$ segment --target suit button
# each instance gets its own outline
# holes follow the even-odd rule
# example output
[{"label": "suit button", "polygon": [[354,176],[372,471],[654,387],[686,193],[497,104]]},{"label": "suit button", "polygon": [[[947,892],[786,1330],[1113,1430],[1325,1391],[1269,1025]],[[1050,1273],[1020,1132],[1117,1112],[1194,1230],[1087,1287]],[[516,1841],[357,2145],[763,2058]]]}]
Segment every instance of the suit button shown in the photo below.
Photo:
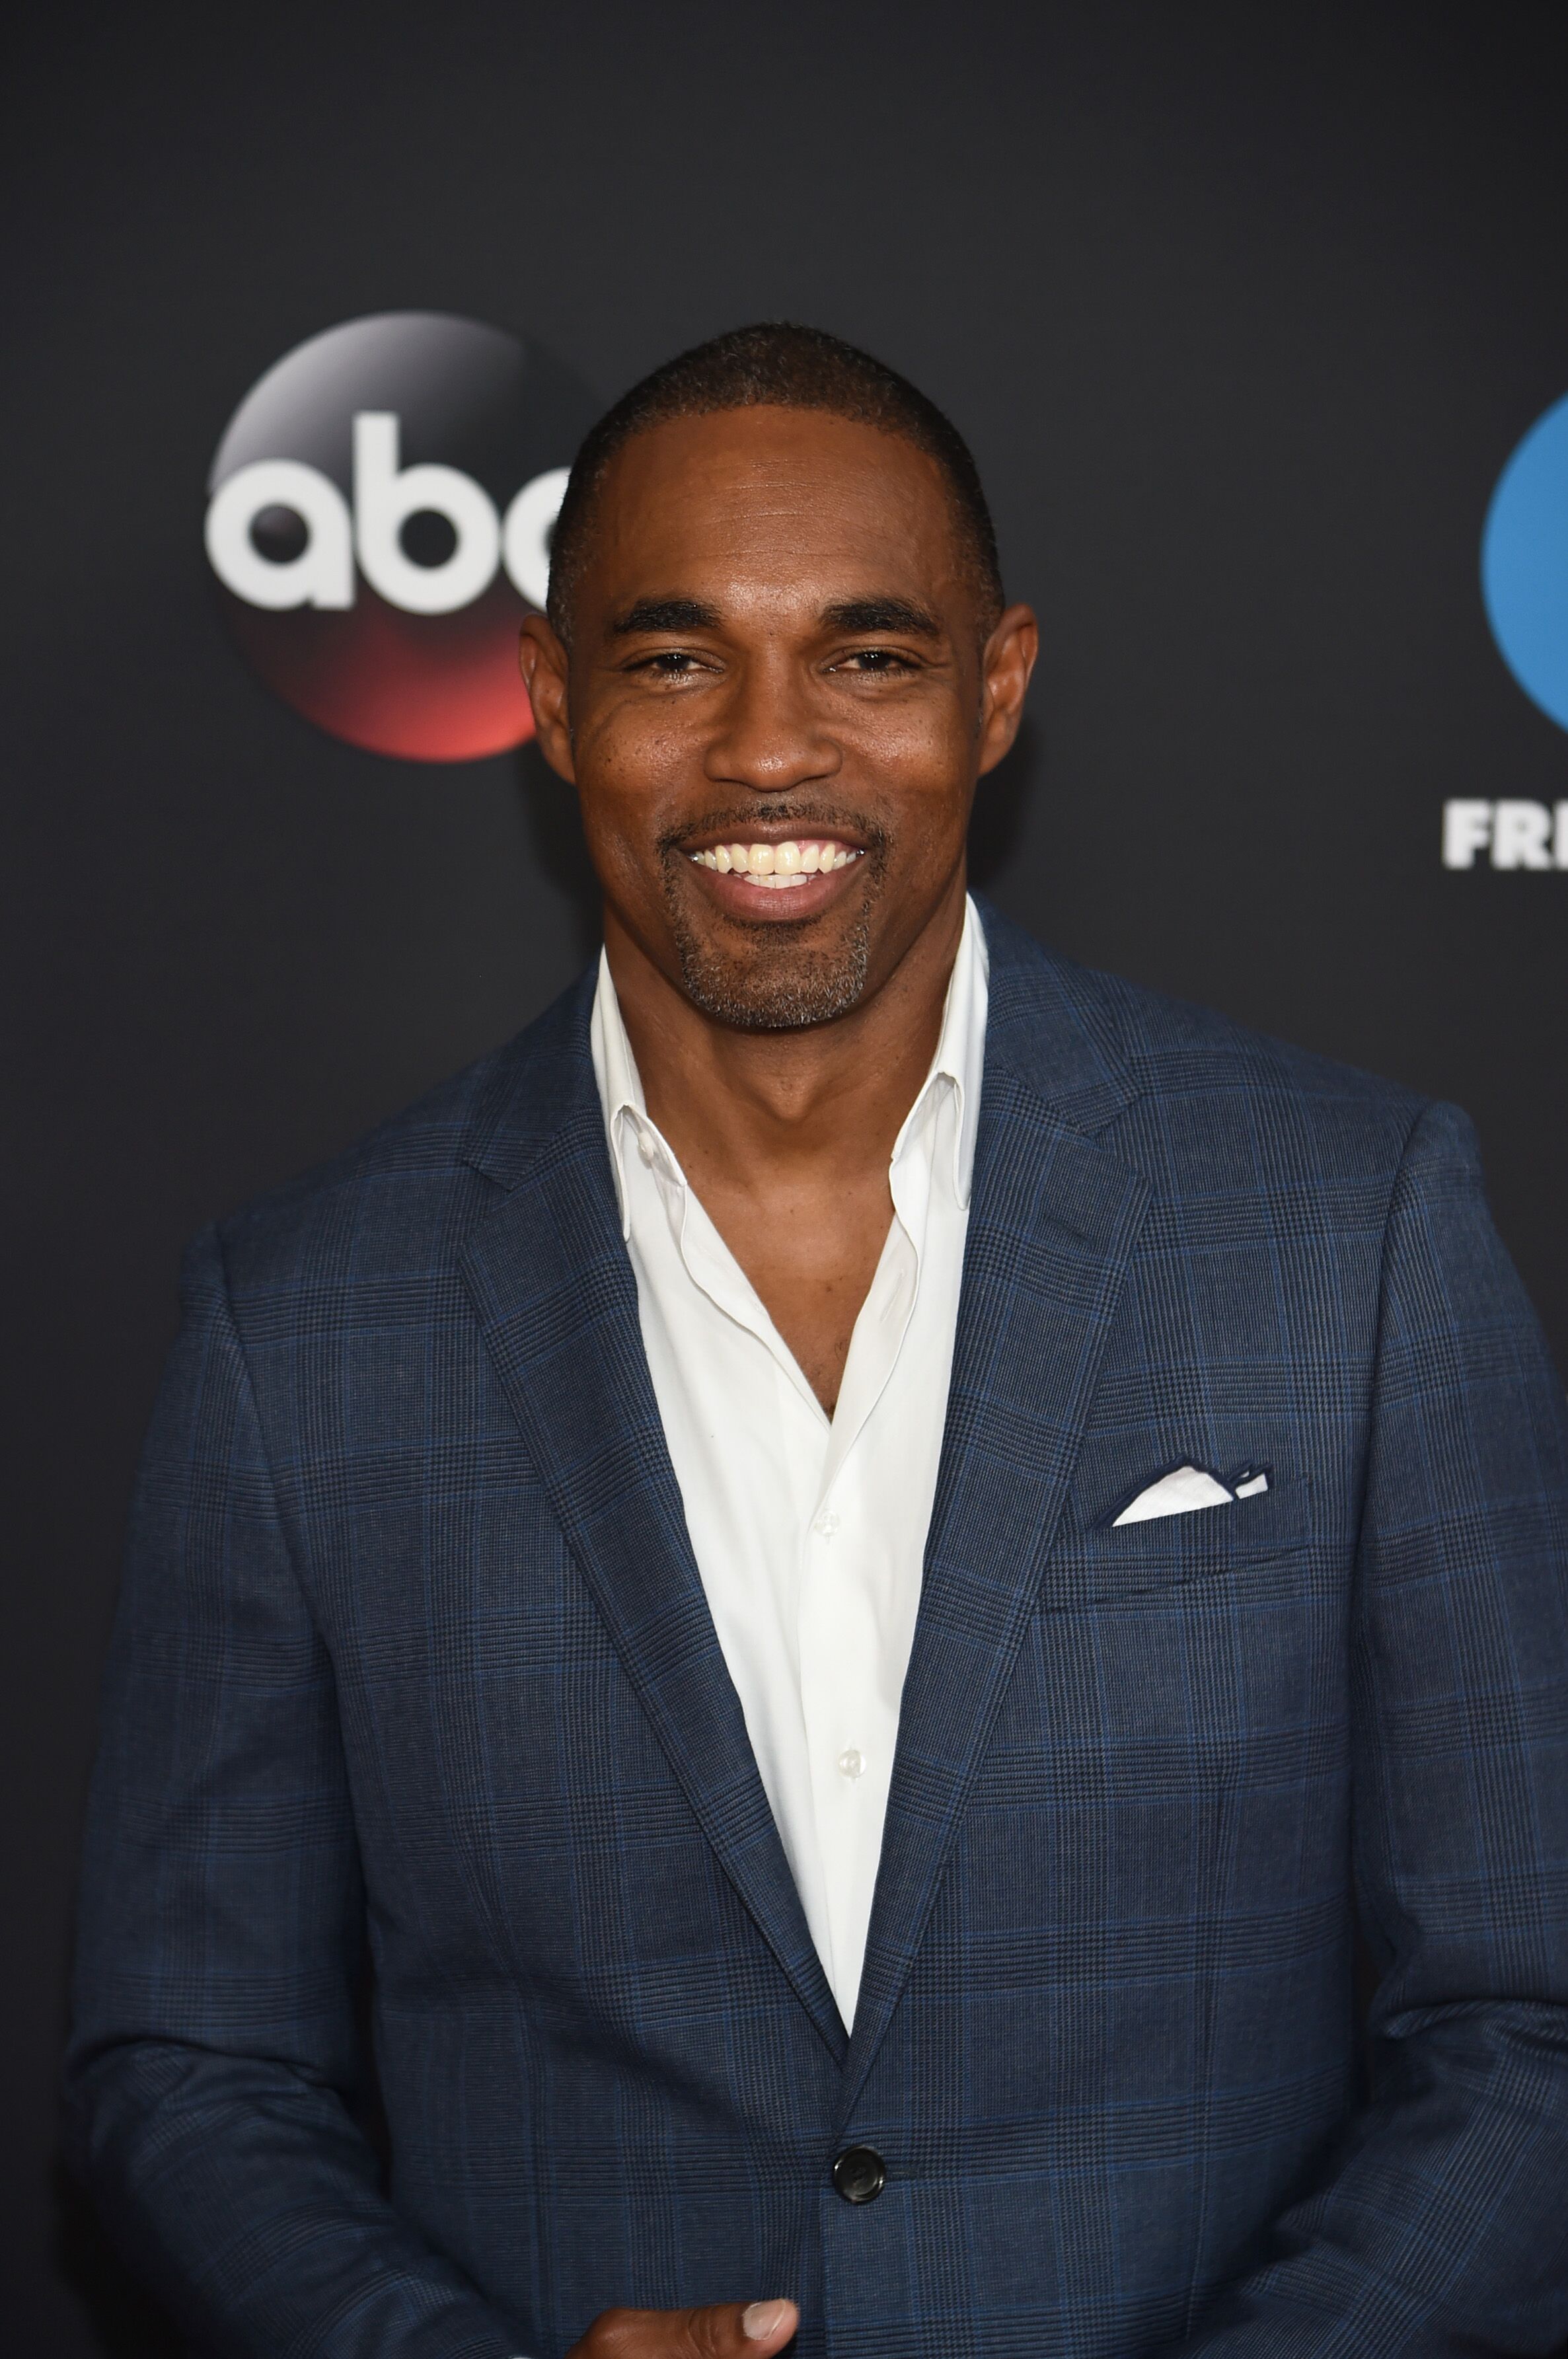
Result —
[{"label": "suit button", "polygon": [[844,2201],[853,2204],[868,2203],[880,2193],[886,2182],[886,2166],[880,2155],[868,2146],[855,2145],[845,2148],[833,2163],[832,2175],[835,2190]]}]

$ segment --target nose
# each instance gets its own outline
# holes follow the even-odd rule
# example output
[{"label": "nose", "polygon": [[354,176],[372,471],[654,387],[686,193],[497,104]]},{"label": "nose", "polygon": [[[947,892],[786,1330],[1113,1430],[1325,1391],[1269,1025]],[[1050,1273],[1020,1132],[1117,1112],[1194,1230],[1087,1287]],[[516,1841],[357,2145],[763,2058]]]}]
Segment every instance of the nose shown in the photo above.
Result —
[{"label": "nose", "polygon": [[754,658],[738,673],[705,755],[705,773],[714,784],[741,788],[757,794],[786,793],[837,775],[843,756],[811,695],[809,682],[793,663],[781,657]]}]

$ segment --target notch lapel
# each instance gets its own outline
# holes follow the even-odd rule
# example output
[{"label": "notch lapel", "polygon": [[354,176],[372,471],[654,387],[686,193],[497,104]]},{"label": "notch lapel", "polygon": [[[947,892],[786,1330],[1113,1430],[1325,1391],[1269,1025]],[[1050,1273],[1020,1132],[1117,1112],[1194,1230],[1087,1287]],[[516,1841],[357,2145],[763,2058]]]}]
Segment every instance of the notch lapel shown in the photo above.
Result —
[{"label": "notch lapel", "polygon": [[[993,953],[992,1006],[963,1287],[944,1434],[866,1960],[846,2070],[845,2107],[853,2105],[912,1966],[978,1764],[1037,1598],[1041,1571],[1078,1451],[1097,1371],[1149,1199],[1148,1184],[1065,1116],[1065,1104],[1096,1127],[1136,1093],[1080,1039],[1071,1044],[1073,1072],[1040,1075],[1053,1028],[1041,984],[1062,972],[1029,943],[1020,962],[1015,931],[987,909],[985,921]],[[1046,1078],[1053,1103],[1041,1096],[1037,1078]]]},{"label": "notch lapel", "polygon": [[[623,1242],[609,1158],[584,1037],[581,1060],[550,1060],[552,1082],[566,1085],[568,1114],[540,1140],[533,1123],[502,1130],[475,1160],[517,1184],[470,1241],[462,1260],[486,1344],[569,1544],[672,1768],[723,1866],[835,2058],[843,2060],[846,2037],[806,1923],[701,1583],[643,1351],[634,1275]],[[535,1129],[529,1153],[516,1157],[517,1128]]]}]

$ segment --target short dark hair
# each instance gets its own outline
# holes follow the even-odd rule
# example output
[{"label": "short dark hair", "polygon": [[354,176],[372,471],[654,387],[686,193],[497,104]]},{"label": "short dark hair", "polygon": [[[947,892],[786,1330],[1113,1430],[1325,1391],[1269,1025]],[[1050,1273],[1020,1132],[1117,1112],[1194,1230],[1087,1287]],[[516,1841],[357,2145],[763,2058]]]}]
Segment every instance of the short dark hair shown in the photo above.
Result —
[{"label": "short dark hair", "polygon": [[765,321],[729,331],[669,360],[631,387],[590,429],[576,456],[554,530],[547,612],[560,636],[568,637],[572,595],[586,560],[593,511],[602,480],[614,455],[636,435],[670,419],[759,406],[822,410],[905,439],[935,461],[946,479],[988,628],[1005,604],[994,526],[975,462],[959,431],[931,400],[902,375],[863,351],[825,332],[789,321]]}]

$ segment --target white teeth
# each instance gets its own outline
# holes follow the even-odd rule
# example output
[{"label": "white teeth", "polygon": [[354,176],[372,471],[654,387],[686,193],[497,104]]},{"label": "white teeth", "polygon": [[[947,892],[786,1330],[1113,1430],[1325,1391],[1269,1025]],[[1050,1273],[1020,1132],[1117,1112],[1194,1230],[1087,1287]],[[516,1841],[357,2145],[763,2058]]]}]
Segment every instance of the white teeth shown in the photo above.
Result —
[{"label": "white teeth", "polygon": [[691,854],[692,861],[718,873],[735,873],[754,886],[768,889],[799,887],[813,875],[824,875],[847,866],[862,856],[858,850],[827,840],[788,840],[777,845],[764,842],[724,844]]}]

